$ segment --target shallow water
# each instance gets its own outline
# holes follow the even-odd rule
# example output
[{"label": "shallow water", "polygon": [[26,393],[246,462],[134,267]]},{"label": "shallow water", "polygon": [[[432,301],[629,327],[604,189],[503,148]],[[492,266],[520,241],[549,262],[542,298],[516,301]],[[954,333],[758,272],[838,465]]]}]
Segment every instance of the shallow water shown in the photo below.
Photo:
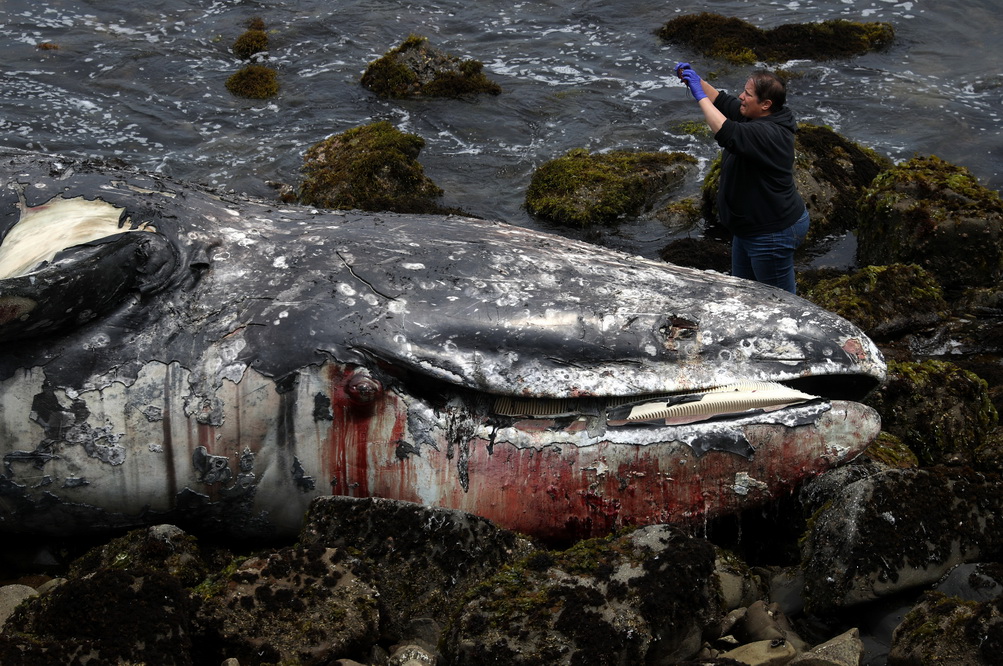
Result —
[{"label": "shallow water", "polygon": [[[676,15],[708,10],[768,26],[839,18],[892,22],[898,39],[888,51],[831,63],[797,62],[784,65],[806,75],[791,82],[790,104],[801,120],[823,124],[896,160],[932,153],[969,168],[987,186],[1000,190],[1003,137],[1003,51],[997,43],[1001,22],[995,0],[928,1],[840,0],[769,2],[705,0],[678,6],[637,0],[562,2],[424,2],[297,0],[167,0],[148,4],[125,0],[3,0],[0,16],[0,144],[76,155],[118,157],[136,166],[241,192],[271,196],[265,181],[297,182],[304,149],[323,138],[375,120],[387,120],[427,141],[420,158],[428,175],[446,191],[442,204],[525,226],[544,228],[521,208],[533,169],[573,148],[685,151],[699,158],[703,170],[718,150],[711,140],[688,135],[679,125],[699,118],[687,90],[670,76],[673,63],[685,59],[722,89],[736,91],[743,85],[749,68],[727,66],[660,41],[653,31]],[[421,34],[452,54],[480,60],[504,93],[470,100],[384,101],[357,84],[365,66],[411,33]],[[262,17],[270,31],[269,63],[280,71],[281,94],[270,101],[247,101],[230,96],[223,82],[243,64],[228,51],[251,17]],[[650,257],[677,231],[647,221],[624,226],[613,244]],[[701,172],[686,185],[687,193],[695,192]],[[47,41],[60,47],[52,51],[36,48]]]}]

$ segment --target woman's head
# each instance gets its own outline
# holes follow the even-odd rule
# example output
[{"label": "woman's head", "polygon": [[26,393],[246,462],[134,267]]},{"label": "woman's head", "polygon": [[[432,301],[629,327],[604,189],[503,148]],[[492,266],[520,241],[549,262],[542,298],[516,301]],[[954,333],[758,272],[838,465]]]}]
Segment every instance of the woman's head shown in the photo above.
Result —
[{"label": "woman's head", "polygon": [[777,74],[764,70],[757,70],[751,74],[740,97],[742,102],[741,111],[744,116],[751,118],[759,117],[780,111],[786,102],[786,84]]}]

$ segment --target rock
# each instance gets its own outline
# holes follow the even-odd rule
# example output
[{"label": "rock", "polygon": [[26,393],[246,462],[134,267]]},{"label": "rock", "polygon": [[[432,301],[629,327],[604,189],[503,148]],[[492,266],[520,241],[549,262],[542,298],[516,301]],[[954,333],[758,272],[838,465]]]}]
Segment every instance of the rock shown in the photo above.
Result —
[{"label": "rock", "polygon": [[794,646],[782,639],[764,640],[746,644],[722,654],[721,658],[734,660],[750,666],[784,666],[792,661],[797,653]]},{"label": "rock", "polygon": [[670,242],[659,252],[659,257],[664,261],[678,265],[687,266],[703,270],[713,270],[725,274],[729,274],[731,269],[731,250],[729,244],[711,239],[682,238]]},{"label": "rock", "polygon": [[718,581],[724,610],[729,611],[742,607],[746,607],[762,597],[762,587],[761,582],[752,572],[746,563],[732,553],[718,548],[715,563],[715,575]]},{"label": "rock", "polygon": [[784,24],[765,31],[746,21],[710,13],[682,15],[671,19],[655,33],[664,40],[692,48],[705,55],[726,60],[738,64],[753,64],[758,61],[785,62],[792,60],[825,60],[848,57],[884,48],[892,43],[894,36],[893,27],[887,23],[863,23],[844,20],[829,20],[818,23]]},{"label": "rock", "polygon": [[419,97],[461,97],[479,93],[500,94],[501,88],[498,84],[488,79],[483,72],[483,64],[475,60],[463,60],[431,46],[427,38],[411,34],[400,45],[369,64],[361,79],[362,86],[381,96],[392,98]]},{"label": "rock", "polygon": [[997,563],[965,563],[952,568],[937,585],[935,590],[945,595],[967,601],[981,602],[994,600],[1003,595],[1003,564]]},{"label": "rock", "polygon": [[27,585],[15,584],[6,585],[0,586],[0,630],[17,607],[23,600],[37,595],[38,593],[35,589]]},{"label": "rock", "polygon": [[858,229],[858,259],[861,265],[917,264],[934,275],[946,290],[994,285],[1003,277],[1003,201],[998,193],[982,186],[968,170],[931,156],[914,158],[877,176],[860,201],[860,223]]},{"label": "rock", "polygon": [[437,659],[434,654],[421,646],[411,645],[406,645],[395,650],[389,659],[388,666],[435,666]]},{"label": "rock", "polygon": [[671,663],[694,656],[701,648],[702,635],[720,622],[719,600],[714,579],[714,549],[709,543],[667,526],[650,526],[620,536],[584,541],[563,552],[540,551],[502,570],[476,588],[460,610],[446,638],[444,653],[447,663],[461,663],[471,666],[496,663],[556,665],[586,663]]},{"label": "rock", "polygon": [[776,641],[781,640],[791,644],[797,652],[805,651],[809,646],[797,634],[787,618],[776,604],[768,604],[764,601],[760,600],[750,605],[744,615],[737,621],[732,629],[733,634],[741,643],[751,643],[765,641]]},{"label": "rock", "polygon": [[790,662],[790,666],[859,666],[864,656],[864,646],[858,630],[854,628],[840,635],[797,656]]},{"label": "rock", "polygon": [[998,423],[998,415],[989,395],[986,382],[973,373],[946,362],[931,360],[920,363],[890,360],[888,364],[888,380],[865,401],[881,414],[883,430],[898,437],[915,453],[921,464],[972,464],[978,462],[980,450],[990,444],[990,437]]},{"label": "rock", "polygon": [[544,163],[534,173],[526,193],[526,208],[532,214],[558,224],[574,227],[614,223],[624,218],[637,217],[678,186],[696,164],[696,159],[684,153],[642,152],[621,150],[594,154],[585,149],[575,149],[560,157]]},{"label": "rock", "polygon": [[935,592],[928,592],[895,630],[887,664],[891,666],[910,666],[916,664],[950,664],[954,666],[983,666],[1000,663],[1000,656],[1003,652],[1003,617],[999,600],[981,603],[967,602]]},{"label": "rock", "polygon": [[[1003,482],[998,478],[974,474],[966,468],[933,467],[929,468],[886,470],[837,488],[812,518],[812,526],[801,544],[806,581],[805,591],[807,608],[818,613],[851,606],[933,583],[954,566],[967,561],[978,561],[983,554],[1000,552],[1003,544]],[[816,494],[814,502],[823,499]]]},{"label": "rock", "polygon": [[155,663],[167,666],[191,666],[193,608],[190,597],[175,578],[164,572],[145,570],[100,569],[81,578],[69,580],[46,595],[34,597],[9,619],[4,634],[0,636],[0,664]]},{"label": "rock", "polygon": [[204,632],[203,639],[244,663],[252,664],[274,662],[321,666],[376,642],[379,636],[379,615],[375,598],[377,592],[370,584],[367,568],[344,550],[308,545],[285,548],[242,561],[215,585],[201,587],[205,600],[199,613],[199,623]]},{"label": "rock", "polygon": [[851,275],[821,280],[807,290],[803,297],[830,311],[834,312],[858,325],[871,337],[880,341],[937,324],[946,317],[949,307],[935,278],[917,265],[894,264],[887,266],[867,266]]},{"label": "rock", "polygon": [[460,511],[431,507],[390,499],[329,496],[318,498],[310,507],[300,539],[305,546],[352,547],[368,563],[379,598],[384,634],[394,642],[420,638],[433,645],[438,641],[421,628],[429,625],[414,622],[416,618],[429,618],[439,625],[444,625],[454,602],[480,581],[532,550],[530,542],[480,517]]},{"label": "rock", "polygon": [[305,176],[298,190],[298,202],[304,205],[343,210],[390,211],[402,213],[442,213],[455,212],[440,207],[436,202],[443,192],[425,173],[417,158],[425,142],[417,135],[403,133],[385,120],[354,128],[319,142],[305,152],[303,169]]}]

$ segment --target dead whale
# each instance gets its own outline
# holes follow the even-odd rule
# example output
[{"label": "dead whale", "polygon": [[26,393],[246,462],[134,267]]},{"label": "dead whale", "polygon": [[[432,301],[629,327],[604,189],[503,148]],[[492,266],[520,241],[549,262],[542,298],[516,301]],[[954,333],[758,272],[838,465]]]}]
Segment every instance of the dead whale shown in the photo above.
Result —
[{"label": "dead whale", "polygon": [[5,150],[0,153],[0,445],[0,531],[66,534],[166,521],[246,537],[295,532],[310,501],[321,494],[394,498],[469,511],[528,534],[559,538],[592,536],[622,525],[696,521],[763,502],[858,454],[880,431],[877,413],[857,402],[885,378],[885,363],[874,345],[856,326],[793,295],[754,283],[628,256],[607,249],[500,223],[469,218],[323,211],[237,197],[112,165]]}]

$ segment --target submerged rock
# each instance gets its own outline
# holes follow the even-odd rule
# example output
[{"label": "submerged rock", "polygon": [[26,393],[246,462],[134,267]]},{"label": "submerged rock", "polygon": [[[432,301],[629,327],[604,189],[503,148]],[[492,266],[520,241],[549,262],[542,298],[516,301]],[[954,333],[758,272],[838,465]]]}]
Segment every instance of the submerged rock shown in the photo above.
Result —
[{"label": "submerged rock", "polygon": [[655,33],[662,39],[696,49],[702,54],[740,64],[752,64],[758,61],[783,62],[796,59],[825,60],[849,57],[888,47],[894,39],[894,30],[891,24],[880,22],[864,23],[838,19],[814,23],[781,25],[771,29],[763,30],[743,20],[710,13],[699,13],[672,18]]},{"label": "submerged rock", "polygon": [[653,206],[655,202],[679,186],[685,176],[696,164],[696,158],[682,153],[640,152],[622,150],[595,154],[583,149],[575,149],[560,157],[543,164],[534,173],[526,194],[526,208],[530,213],[559,224],[580,227],[596,224],[610,224],[622,219],[639,215]]},{"label": "submerged rock", "polygon": [[894,263],[917,263],[935,276],[944,288],[950,290],[994,285],[1003,278],[1003,201],[998,193],[983,187],[967,169],[932,156],[914,158],[878,175],[860,202],[860,223],[858,231],[858,261],[863,265],[884,265]]},{"label": "submerged rock", "polygon": [[502,87],[485,76],[481,62],[472,59],[464,60],[431,46],[427,38],[411,34],[400,45],[369,64],[360,82],[363,86],[381,96],[392,98],[419,97],[458,97],[480,93],[499,94]]}]

